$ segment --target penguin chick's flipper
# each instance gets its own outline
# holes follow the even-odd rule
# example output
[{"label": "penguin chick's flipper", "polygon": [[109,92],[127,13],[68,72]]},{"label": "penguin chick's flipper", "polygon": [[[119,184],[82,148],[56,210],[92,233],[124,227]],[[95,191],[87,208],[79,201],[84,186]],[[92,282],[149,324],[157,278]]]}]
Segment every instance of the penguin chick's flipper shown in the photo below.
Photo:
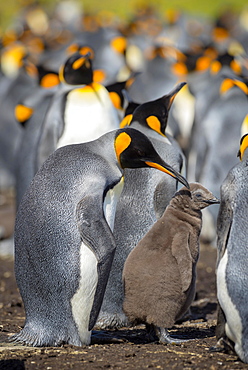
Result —
[{"label": "penguin chick's flipper", "polygon": [[[93,194],[82,199],[77,206],[77,217],[78,227],[83,241],[93,252],[96,256],[97,260],[97,266],[98,280],[95,292],[94,299],[90,314],[89,326],[88,331],[92,330],[98,316],[102,302],[110,271],[116,247],[113,235],[109,227],[101,210],[102,214],[99,213],[99,208],[95,209],[91,204],[96,204],[98,195]],[[102,202],[102,198],[97,201]]]}]

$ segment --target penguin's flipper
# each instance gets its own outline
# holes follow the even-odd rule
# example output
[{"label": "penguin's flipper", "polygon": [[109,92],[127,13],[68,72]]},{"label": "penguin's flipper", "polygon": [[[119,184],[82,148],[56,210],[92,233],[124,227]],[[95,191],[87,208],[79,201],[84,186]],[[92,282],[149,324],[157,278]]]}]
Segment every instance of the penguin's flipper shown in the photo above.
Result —
[{"label": "penguin's flipper", "polygon": [[111,230],[104,216],[102,208],[95,205],[101,204],[102,200],[98,195],[91,195],[83,198],[79,203],[77,207],[77,216],[78,226],[82,240],[91,250],[95,255],[98,262],[97,266],[98,278],[94,299],[90,315],[89,326],[88,330],[90,331],[95,324],[100,310],[106,287],[115,251],[116,247],[115,241]]},{"label": "penguin's flipper", "polygon": [[[172,245],[171,250],[173,255],[177,262],[178,268],[179,273],[180,271],[182,286],[182,291],[185,292],[190,286],[192,279],[192,275],[193,259],[190,250],[190,235],[188,231],[187,232],[180,234],[178,233],[174,236]],[[186,245],[185,240],[187,240],[187,244]]]},{"label": "penguin's flipper", "polygon": [[229,192],[227,192],[223,191],[223,189],[225,185],[223,183],[222,187],[222,194],[217,223],[217,236],[218,234],[217,243],[217,248],[218,252],[217,261],[217,267],[219,263],[225,252],[229,237],[230,232],[232,225],[233,214],[231,206],[231,202],[229,198],[229,196],[225,197],[224,193],[229,194]]}]

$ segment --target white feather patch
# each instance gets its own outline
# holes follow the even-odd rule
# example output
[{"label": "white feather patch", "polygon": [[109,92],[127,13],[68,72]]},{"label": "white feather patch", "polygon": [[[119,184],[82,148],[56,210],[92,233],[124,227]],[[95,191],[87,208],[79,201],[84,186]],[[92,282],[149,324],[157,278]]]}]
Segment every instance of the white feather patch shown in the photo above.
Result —
[{"label": "white feather patch", "polygon": [[91,331],[88,331],[89,320],[92,307],[94,299],[96,288],[98,280],[97,267],[97,260],[95,255],[86,245],[82,243],[80,250],[80,268],[81,274],[78,291],[74,295],[71,300],[72,311],[73,317],[75,321],[78,328],[79,334],[82,344],[89,345],[91,338]]},{"label": "white feather patch", "polygon": [[119,127],[119,122],[118,117],[108,93],[105,88],[100,86],[96,93],[93,89],[89,91],[84,91],[84,89],[73,89],[67,96],[67,98],[64,115],[64,120],[65,124],[63,133],[57,144],[57,148],[70,144],[74,144],[91,141],[96,139],[107,132],[115,129]]},{"label": "white feather patch", "polygon": [[108,191],[105,197],[103,206],[104,212],[105,217],[110,228],[113,232],[116,209],[116,206],[122,191],[124,183],[123,177],[122,177],[119,183],[113,188]]},{"label": "white feather patch", "polygon": [[[226,268],[228,260],[228,251],[226,250],[218,266],[217,273],[217,294],[219,302],[225,314],[227,321],[225,327],[226,334],[235,344],[235,350],[241,359],[243,358],[242,341],[242,324],[240,316],[238,311],[236,307],[233,303],[228,293],[226,282]],[[235,284],[235,281],[232,283]]]}]

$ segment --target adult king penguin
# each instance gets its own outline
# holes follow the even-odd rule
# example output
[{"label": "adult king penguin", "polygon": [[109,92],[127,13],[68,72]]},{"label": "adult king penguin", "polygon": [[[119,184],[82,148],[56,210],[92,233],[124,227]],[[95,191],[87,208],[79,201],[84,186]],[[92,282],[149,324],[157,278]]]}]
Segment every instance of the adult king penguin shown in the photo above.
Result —
[{"label": "adult king penguin", "polygon": [[90,52],[84,55],[77,53],[72,54],[61,67],[59,72],[59,76],[61,81],[60,87],[54,95],[43,123],[41,136],[37,151],[37,160],[38,168],[50,154],[58,148],[65,145],[85,142],[94,140],[109,131],[119,128],[119,120],[117,112],[110,98],[109,93],[106,88],[102,85],[93,81],[92,58]]},{"label": "adult king penguin", "polygon": [[131,323],[146,323],[151,335],[155,333],[161,343],[179,343],[184,340],[171,338],[167,330],[174,325],[175,321],[181,318],[189,308],[194,298],[196,277],[196,266],[199,254],[199,237],[202,223],[201,210],[210,205],[219,202],[216,197],[199,183],[191,183],[188,190],[185,186],[177,192],[170,202],[163,215],[153,226],[132,251],[129,255],[124,265],[123,274],[125,296],[123,308]]},{"label": "adult king penguin", "polygon": [[219,306],[216,335],[219,344],[226,344],[234,350],[243,362],[248,363],[248,308],[247,304],[248,300],[248,275],[247,271],[248,243],[247,233],[248,227],[248,211],[247,207],[248,197],[247,181],[248,177],[248,133],[241,138],[240,145],[240,149],[238,155],[241,161],[230,170],[221,187],[221,200],[217,223],[217,245],[218,249],[217,272],[217,294]]},{"label": "adult king penguin", "polygon": [[[163,213],[170,200],[177,189],[177,181],[168,176],[159,172],[147,168],[134,171],[130,169],[125,169],[125,181],[124,188],[117,206],[115,218],[114,233],[117,247],[100,314],[96,326],[103,329],[108,328],[116,328],[128,325],[127,319],[122,310],[123,298],[122,272],[125,260],[131,251],[150,228]],[[123,122],[145,134],[151,141],[156,150],[163,159],[179,172],[181,171],[184,161],[184,156],[181,149],[176,141],[169,135],[165,133],[169,111],[174,99],[185,83],[180,83],[168,94],[156,100],[145,103],[137,107],[131,115],[127,115]]]},{"label": "adult king penguin", "polygon": [[26,313],[25,327],[12,340],[35,346],[56,346],[66,343],[79,346],[90,343],[91,331],[99,313],[115,250],[115,241],[112,233],[116,203],[123,185],[124,168],[154,167],[168,174],[188,186],[187,180],[160,158],[148,138],[137,130],[129,128],[114,130],[91,142],[70,145],[59,148],[47,159],[32,181],[20,204],[17,214],[15,232],[15,271],[17,283],[23,300]]}]

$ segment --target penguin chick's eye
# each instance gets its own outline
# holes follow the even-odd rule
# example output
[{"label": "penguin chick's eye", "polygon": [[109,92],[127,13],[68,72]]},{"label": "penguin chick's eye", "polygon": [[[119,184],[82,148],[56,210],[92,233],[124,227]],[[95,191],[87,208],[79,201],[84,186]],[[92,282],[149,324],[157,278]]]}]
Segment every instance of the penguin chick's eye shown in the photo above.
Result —
[{"label": "penguin chick's eye", "polygon": [[202,196],[202,194],[200,193],[196,193],[195,196],[196,198],[200,199]]}]

